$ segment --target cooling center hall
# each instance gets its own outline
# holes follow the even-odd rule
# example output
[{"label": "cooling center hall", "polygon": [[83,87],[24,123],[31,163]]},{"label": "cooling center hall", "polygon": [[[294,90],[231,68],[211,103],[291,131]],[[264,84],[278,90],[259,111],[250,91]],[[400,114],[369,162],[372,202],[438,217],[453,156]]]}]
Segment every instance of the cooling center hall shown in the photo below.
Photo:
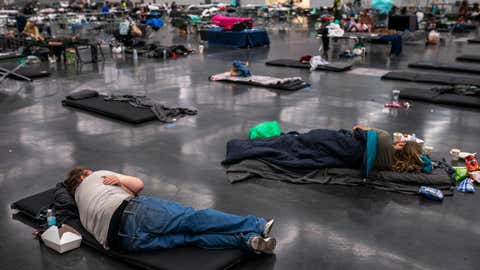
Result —
[{"label": "cooling center hall", "polygon": [[479,269],[480,216],[479,211],[480,168],[478,163],[480,124],[480,1],[376,0],[140,0],[2,1],[0,7],[0,244],[1,269],[195,270],[244,269],[272,270],[349,269]]}]

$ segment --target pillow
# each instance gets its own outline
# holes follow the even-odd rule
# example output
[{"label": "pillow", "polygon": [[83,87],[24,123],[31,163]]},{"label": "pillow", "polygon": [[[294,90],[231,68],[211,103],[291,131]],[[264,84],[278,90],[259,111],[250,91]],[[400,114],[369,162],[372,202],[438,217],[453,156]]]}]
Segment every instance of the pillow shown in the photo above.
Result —
[{"label": "pillow", "polygon": [[95,97],[99,95],[99,93],[98,92],[94,90],[85,89],[75,92],[74,92],[67,96],[66,98],[72,100],[80,100]]}]

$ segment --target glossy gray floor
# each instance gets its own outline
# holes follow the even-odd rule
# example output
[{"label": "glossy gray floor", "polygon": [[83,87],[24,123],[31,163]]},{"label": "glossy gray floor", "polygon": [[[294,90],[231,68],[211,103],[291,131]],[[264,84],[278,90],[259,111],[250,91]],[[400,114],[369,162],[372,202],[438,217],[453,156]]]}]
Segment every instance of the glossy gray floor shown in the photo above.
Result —
[{"label": "glossy gray floor", "polygon": [[[11,218],[9,206],[13,201],[53,186],[75,165],[83,165],[98,169],[109,169],[141,177],[146,183],[145,194],[178,201],[198,208],[211,207],[243,215],[250,214],[276,219],[273,235],[279,240],[276,256],[257,258],[238,267],[245,269],[479,269],[478,251],[480,232],[479,196],[458,193],[441,203],[434,203],[420,198],[362,188],[310,185],[300,185],[263,181],[229,184],[220,163],[225,154],[225,144],[231,138],[246,138],[251,126],[261,121],[278,120],[285,131],[321,128],[348,128],[359,123],[394,131],[414,132],[435,148],[434,158],[448,157],[448,150],[454,147],[470,151],[479,151],[480,111],[414,102],[410,110],[388,110],[383,107],[394,87],[415,85],[410,83],[381,81],[378,76],[317,72],[264,66],[265,60],[286,57],[296,58],[306,54],[315,54],[320,43],[304,28],[296,28],[283,33],[273,29],[269,32],[273,44],[268,48],[233,50],[209,48],[203,53],[165,62],[141,58],[136,66],[131,59],[111,59],[96,66],[84,65],[79,73],[73,68],[53,67],[59,70],[50,78],[38,80],[30,84],[8,81],[4,83],[0,92],[0,245],[1,269],[132,269],[126,265],[84,248],[59,256],[31,238],[32,229]],[[92,87],[102,92],[144,94],[170,105],[179,104],[198,108],[199,116],[181,119],[174,125],[164,125],[154,122],[139,126],[132,126],[61,106],[61,99],[71,91]],[[480,45],[469,45],[459,36],[442,46],[406,45],[402,56],[387,58],[381,46],[374,46],[365,59],[356,60],[357,67],[383,69],[404,69],[409,61],[424,59],[439,59],[452,62],[457,54],[478,52]],[[312,83],[312,88],[291,93],[207,81],[208,75],[228,70],[234,59],[250,60],[252,73],[276,76],[299,76]],[[186,40],[164,30],[156,35],[166,43],[197,44],[193,38]],[[335,55],[339,52],[338,43],[330,53]]]}]

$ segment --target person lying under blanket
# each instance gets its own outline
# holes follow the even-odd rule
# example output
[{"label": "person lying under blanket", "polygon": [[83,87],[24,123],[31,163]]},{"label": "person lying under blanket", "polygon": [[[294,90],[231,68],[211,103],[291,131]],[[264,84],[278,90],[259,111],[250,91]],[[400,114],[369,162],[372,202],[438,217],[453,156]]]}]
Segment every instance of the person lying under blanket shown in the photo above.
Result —
[{"label": "person lying under blanket", "polygon": [[273,253],[276,246],[276,239],[269,236],[274,220],[267,221],[263,218],[252,216],[239,216],[211,209],[198,210],[170,201],[166,201],[150,197],[139,195],[144,187],[143,181],[138,178],[104,170],[95,171],[82,167],[77,167],[69,172],[64,183],[69,192],[74,196],[79,212],[81,223],[96,239],[106,249],[134,251],[143,250],[152,250],[187,245],[192,245],[204,248],[214,249],[237,248],[260,253]]},{"label": "person lying under blanket", "polygon": [[283,135],[264,139],[244,140],[232,140],[227,143],[227,157],[221,164],[226,165],[235,164],[244,160],[253,159],[261,159],[279,166],[283,166],[295,169],[336,168],[348,168],[361,170],[363,176],[367,177],[372,169],[379,170],[391,170],[397,172],[421,172],[430,173],[432,169],[432,163],[428,156],[422,154],[423,148],[421,144],[411,141],[401,141],[394,143],[389,133],[382,130],[358,125],[353,127],[352,131],[346,130],[338,130],[316,129],[303,134],[293,132]]}]

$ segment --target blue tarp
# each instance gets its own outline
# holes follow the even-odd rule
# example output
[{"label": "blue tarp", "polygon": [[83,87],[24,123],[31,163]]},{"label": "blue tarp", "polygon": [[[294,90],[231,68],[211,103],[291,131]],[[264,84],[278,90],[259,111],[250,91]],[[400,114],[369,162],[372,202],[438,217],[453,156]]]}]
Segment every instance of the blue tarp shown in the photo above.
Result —
[{"label": "blue tarp", "polygon": [[158,18],[151,18],[146,21],[146,24],[150,26],[155,30],[157,30],[161,28],[164,24],[163,20],[162,20]]},{"label": "blue tarp", "polygon": [[217,45],[228,46],[237,48],[256,47],[268,45],[270,44],[268,34],[266,30],[256,29],[250,29],[238,32],[230,31],[222,31],[222,28],[212,28],[207,31],[208,41],[209,45]]},{"label": "blue tarp", "polygon": [[401,35],[385,35],[378,38],[381,40],[387,41],[391,42],[391,54],[400,55],[402,51],[402,39]]}]

